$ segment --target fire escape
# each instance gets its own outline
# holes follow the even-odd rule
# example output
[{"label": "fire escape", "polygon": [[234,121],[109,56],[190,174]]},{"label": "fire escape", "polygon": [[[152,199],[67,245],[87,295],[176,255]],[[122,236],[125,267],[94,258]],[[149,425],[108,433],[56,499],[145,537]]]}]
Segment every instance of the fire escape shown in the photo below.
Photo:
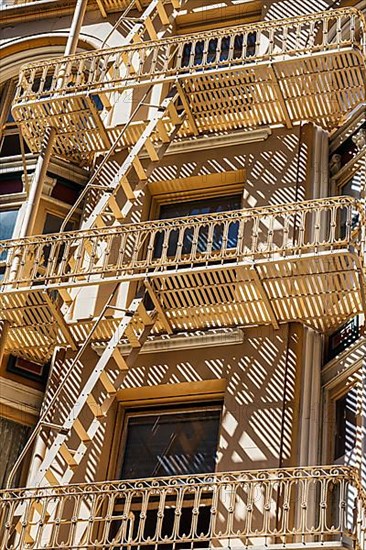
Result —
[{"label": "fire escape", "polygon": [[[65,361],[64,378],[46,404],[28,446],[45,429],[49,434],[49,446],[33,485],[64,485],[71,483],[127,371],[150,335],[236,326],[278,325],[296,321],[321,332],[332,330],[365,309],[365,275],[364,268],[365,214],[362,202],[343,196],[194,217],[132,223],[131,214],[142,196],[152,173],[174,140],[264,126],[292,127],[306,119],[330,131],[340,126],[352,110],[365,98],[365,20],[357,10],[348,8],[283,20],[158,39],[155,27],[167,28],[178,2],[148,2],[136,21],[130,17],[125,46],[98,50],[32,63],[22,68],[12,111],[32,152],[40,152],[44,135],[53,127],[56,134],[54,155],[95,169],[74,210],[85,203],[81,230],[35,236],[0,243],[2,257],[6,258],[6,271],[1,281],[0,316],[8,327],[7,350],[14,354],[45,363],[57,346],[75,351],[72,360]],[[79,289],[91,285],[108,285],[112,290],[96,319],[73,321],[72,310]],[[16,514],[19,520],[8,527],[4,535],[9,541],[15,527],[21,542],[33,545],[32,518],[42,508],[35,498],[25,522],[19,509]],[[132,93],[135,98],[127,121],[114,123],[116,106]],[[129,283],[135,294],[124,309],[118,305],[119,286]],[[80,386],[74,399],[70,399],[70,382],[74,372],[88,372],[88,377]],[[68,402],[68,412],[54,422],[58,401]],[[103,352],[90,360],[90,347],[95,343],[103,344]],[[124,340],[130,344],[130,353],[123,357],[118,346]],[[98,0],[101,10],[109,3]],[[155,89],[162,91],[157,103]]]}]

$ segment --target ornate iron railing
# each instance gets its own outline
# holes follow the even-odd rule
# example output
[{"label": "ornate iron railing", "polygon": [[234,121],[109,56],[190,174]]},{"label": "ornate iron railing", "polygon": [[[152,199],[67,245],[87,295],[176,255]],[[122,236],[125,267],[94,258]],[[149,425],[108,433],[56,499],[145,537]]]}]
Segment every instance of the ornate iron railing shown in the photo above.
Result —
[{"label": "ornate iron railing", "polygon": [[299,60],[302,56],[315,55],[321,52],[338,52],[345,48],[357,49],[365,53],[365,21],[362,13],[352,8],[335,10],[285,19],[197,33],[187,36],[174,37],[142,44],[77,54],[72,56],[38,61],[27,65],[22,68],[14,102],[15,114],[17,106],[25,102],[55,97],[66,97],[71,94],[87,93],[92,94],[122,90],[128,86],[172,80],[208,71],[239,67],[246,64],[256,64],[279,60]]},{"label": "ornate iron railing", "polygon": [[0,283],[1,291],[8,291],[29,287],[76,286],[111,280],[132,279],[167,270],[208,266],[216,267],[218,263],[235,263],[255,261],[269,261],[284,258],[295,258],[308,254],[313,255],[340,250],[346,250],[362,255],[365,237],[365,213],[363,204],[355,199],[346,196],[212,214],[130,224],[105,228],[28,237],[23,239],[0,242],[0,257],[5,265],[5,272]]},{"label": "ornate iron railing", "polygon": [[354,542],[354,548],[361,550],[365,549],[366,517],[366,496],[357,471],[349,467],[321,466],[312,467],[236,472],[112,482],[28,489],[5,490],[0,493],[1,550],[13,548],[32,549],[121,548],[181,548],[182,542],[192,548],[198,543],[220,541],[221,545],[237,544],[245,547],[272,544],[322,545],[327,542]]}]

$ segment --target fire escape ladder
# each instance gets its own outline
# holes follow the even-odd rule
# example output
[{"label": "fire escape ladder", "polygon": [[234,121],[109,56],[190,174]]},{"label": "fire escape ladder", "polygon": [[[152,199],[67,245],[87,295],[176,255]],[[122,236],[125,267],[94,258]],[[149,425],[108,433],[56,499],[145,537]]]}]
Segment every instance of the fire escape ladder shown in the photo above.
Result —
[{"label": "fire escape ladder", "polygon": [[[123,222],[136,202],[142,195],[152,172],[163,157],[185,120],[185,113],[178,101],[180,96],[176,89],[172,88],[166,97],[156,109],[150,121],[144,123],[139,131],[139,137],[135,140],[122,164],[117,164],[113,158],[113,154],[122,137],[127,134],[130,127],[130,122],[126,125],[105,156],[96,171],[64,221],[61,231],[82,201],[87,197],[84,209],[84,222],[81,229],[89,229],[93,227],[104,227],[116,221]],[[142,101],[138,107],[142,106],[146,104]],[[118,198],[122,194],[123,199]]]},{"label": "fire escape ladder", "polygon": [[[102,47],[106,45],[112,34],[116,31],[120,32],[124,38],[126,44],[158,39],[161,32],[166,30],[172,22],[174,15],[174,10],[180,7],[180,0],[151,0],[143,11],[136,0],[132,0],[128,7],[125,9],[104,41]],[[139,17],[135,17],[131,14],[136,10],[140,11]],[[103,9],[102,13],[106,18],[107,14]],[[101,8],[102,8],[102,2],[98,1]]]},{"label": "fire escape ladder", "polygon": [[[38,435],[45,429],[50,430],[49,440],[53,439],[32,483],[39,486],[45,478],[51,485],[69,483],[72,479],[76,468],[80,463],[90,443],[98,432],[128,369],[134,362],[155,323],[157,315],[156,310],[148,311],[144,305],[147,291],[136,295],[127,310],[113,305],[120,287],[117,285],[101,313],[95,321],[87,337],[74,358],[64,362],[65,376],[46,405],[32,434],[11,472],[9,478],[10,485],[14,475]],[[91,349],[92,342],[102,340],[101,332],[106,319],[112,325],[111,335],[107,341],[100,356]],[[127,356],[123,357],[118,348],[122,339],[130,343],[130,350]],[[78,382],[88,372],[85,383]],[[20,535],[22,529],[19,524],[16,529]],[[24,540],[29,539],[30,534],[23,534]],[[54,418],[55,412],[59,415],[59,419]],[[113,312],[122,314],[114,317]],[[54,472],[57,463],[57,474]]]},{"label": "fire escape ladder", "polygon": [[[109,304],[95,322],[88,337],[73,360],[65,378],[53,397],[50,404],[40,420],[41,425],[46,426],[57,403],[57,412],[66,417],[58,427],[56,436],[38,470],[36,477],[32,481],[33,485],[40,485],[45,477],[50,485],[70,483],[75,469],[79,465],[88,448],[88,444],[92,441],[109,409],[128,369],[133,363],[137,355],[147,338],[155,322],[156,312],[150,312],[144,307],[144,295],[134,299],[121,317],[115,318],[113,331],[100,356],[96,352],[92,358],[90,348],[93,337],[97,337],[101,322],[109,316],[111,310],[123,311]],[[86,381],[80,390],[71,386],[76,382],[75,373],[83,374],[88,370],[90,371]],[[123,357],[118,349],[121,339],[127,339],[131,347],[128,357]],[[68,403],[71,395],[77,396],[69,410]],[[59,467],[58,474],[55,473],[55,464],[61,460]],[[113,357],[117,369],[108,364]],[[62,410],[63,406],[68,410],[67,414]],[[90,367],[91,361],[95,364]],[[60,467],[63,472],[60,476]]]}]

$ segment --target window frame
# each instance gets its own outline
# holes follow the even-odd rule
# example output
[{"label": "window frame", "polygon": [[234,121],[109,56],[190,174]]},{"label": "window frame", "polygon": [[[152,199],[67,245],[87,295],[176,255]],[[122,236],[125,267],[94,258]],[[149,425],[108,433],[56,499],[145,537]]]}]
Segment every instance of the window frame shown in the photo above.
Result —
[{"label": "window frame", "polygon": [[[222,418],[223,402],[209,402],[206,406],[198,403],[190,405],[186,405],[183,403],[177,403],[172,406],[166,405],[141,407],[140,410],[133,408],[126,409],[123,420],[119,457],[116,470],[115,479],[122,479],[118,473],[118,472],[122,472],[126,451],[126,446],[129,428],[128,424],[130,419],[143,417],[162,416],[177,413],[190,413],[209,410],[219,412],[218,425],[218,442],[219,440],[220,427],[222,422]],[[215,462],[215,467],[217,464],[217,458]],[[176,474],[177,476],[186,474]],[[153,476],[157,478],[162,476]]]},{"label": "window frame", "polygon": [[[106,463],[102,465],[101,475],[106,476],[106,479],[115,479],[119,468],[121,468],[120,456],[121,442],[125,416],[128,410],[133,409],[142,409],[163,407],[168,405],[175,406],[181,406],[198,403],[222,403],[222,412],[225,404],[225,395],[227,384],[226,378],[204,380],[199,382],[183,382],[172,384],[162,384],[155,386],[146,386],[120,389],[117,393],[116,398],[117,406],[116,406],[114,422],[112,424],[111,436],[112,440],[109,454]],[[221,414],[218,434],[219,442],[222,428],[222,414]]]}]

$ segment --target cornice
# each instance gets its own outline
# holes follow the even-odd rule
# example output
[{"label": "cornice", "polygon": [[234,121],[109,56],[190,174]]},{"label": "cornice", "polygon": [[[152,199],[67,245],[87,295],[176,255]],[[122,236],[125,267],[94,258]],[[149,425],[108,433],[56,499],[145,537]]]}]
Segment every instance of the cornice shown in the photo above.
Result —
[{"label": "cornice", "polygon": [[38,416],[44,394],[40,391],[6,378],[0,377],[0,405],[11,407],[24,413],[30,414],[34,416]]},{"label": "cornice", "polygon": [[[140,352],[140,354],[162,353],[167,352],[184,351],[189,350],[241,344],[244,342],[244,333],[242,329],[237,328],[231,329],[224,329],[203,333],[184,333],[172,336],[154,337],[146,342]],[[131,347],[126,344],[122,344],[118,347],[122,355],[126,355],[131,351]],[[92,344],[93,349],[100,355],[106,346],[102,344]]]},{"label": "cornice", "polygon": [[328,389],[331,388],[358,371],[366,360],[366,337],[362,336],[355,342],[347,348],[336,357],[327,363],[322,370],[322,385]]}]

